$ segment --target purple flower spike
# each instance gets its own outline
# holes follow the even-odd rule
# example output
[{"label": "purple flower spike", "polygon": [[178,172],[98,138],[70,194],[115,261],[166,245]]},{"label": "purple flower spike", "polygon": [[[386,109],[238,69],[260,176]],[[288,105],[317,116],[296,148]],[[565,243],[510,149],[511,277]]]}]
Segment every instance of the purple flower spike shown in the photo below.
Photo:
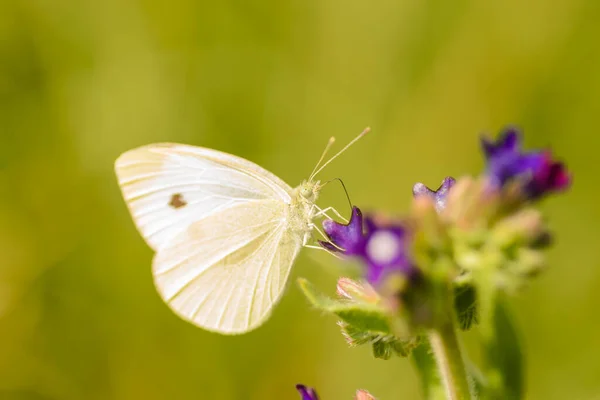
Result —
[{"label": "purple flower spike", "polygon": [[410,276],[415,269],[407,253],[407,249],[409,241],[409,236],[405,227],[396,223],[386,223],[373,218],[363,218],[362,214],[357,207],[353,207],[353,212],[350,222],[346,225],[328,220],[323,222],[323,227],[331,242],[319,242],[322,246],[329,250],[360,259],[366,266],[365,276],[368,282],[377,286],[387,274],[397,272]]},{"label": "purple flower spike", "polygon": [[553,161],[549,151],[534,151],[528,152],[522,151],[520,133],[514,128],[508,128],[502,132],[495,143],[486,138],[482,138],[482,145],[487,161],[487,173],[494,187],[501,188],[508,182],[517,178],[523,180],[523,190],[529,199],[537,199],[548,193],[566,189],[570,184],[571,178],[563,164]]},{"label": "purple flower spike", "polygon": [[427,196],[434,200],[436,209],[439,213],[446,207],[447,199],[450,190],[457,180],[451,177],[445,177],[438,189],[434,191],[422,183],[416,183],[413,187],[413,193],[414,197],[418,197]]},{"label": "purple flower spike", "polygon": [[319,400],[319,398],[316,392],[313,388],[309,388],[304,385],[300,384],[296,385],[296,388],[301,395],[301,400]]}]

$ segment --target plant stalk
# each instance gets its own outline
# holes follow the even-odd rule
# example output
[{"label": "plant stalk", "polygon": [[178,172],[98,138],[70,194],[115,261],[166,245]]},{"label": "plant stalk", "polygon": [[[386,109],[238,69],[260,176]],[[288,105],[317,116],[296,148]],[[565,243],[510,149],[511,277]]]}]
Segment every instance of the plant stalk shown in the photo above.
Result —
[{"label": "plant stalk", "polygon": [[429,340],[438,369],[442,383],[445,389],[447,400],[466,400],[473,399],[469,383],[464,360],[462,354],[454,326],[451,322],[449,322],[429,332]]}]

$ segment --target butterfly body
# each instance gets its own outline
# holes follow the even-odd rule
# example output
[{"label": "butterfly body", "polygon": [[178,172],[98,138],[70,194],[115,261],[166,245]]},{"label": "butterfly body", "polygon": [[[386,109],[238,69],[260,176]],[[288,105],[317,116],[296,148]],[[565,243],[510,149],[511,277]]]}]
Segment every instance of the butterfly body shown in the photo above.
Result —
[{"label": "butterfly body", "polygon": [[302,244],[306,245],[310,239],[314,227],[312,221],[317,211],[315,203],[321,189],[320,181],[303,181],[298,187],[292,190],[288,213],[288,229],[302,236]]}]

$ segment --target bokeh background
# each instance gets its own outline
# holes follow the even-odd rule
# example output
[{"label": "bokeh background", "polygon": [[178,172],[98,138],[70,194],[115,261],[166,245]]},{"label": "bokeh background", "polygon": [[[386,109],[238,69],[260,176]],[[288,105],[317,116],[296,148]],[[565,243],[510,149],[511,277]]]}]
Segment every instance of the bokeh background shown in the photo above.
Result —
[{"label": "bokeh background", "polygon": [[[420,397],[417,379],[407,359],[374,360],[367,348],[347,349],[334,320],[310,309],[294,282],[299,275],[309,278],[325,291],[333,292],[336,277],[347,272],[337,260],[305,249],[295,267],[290,288],[266,326],[240,337],[224,337],[203,331],[178,319],[156,295],[150,273],[151,252],[138,235],[124,205],[112,169],[117,155],[136,146],[159,141],[176,141],[219,149],[253,160],[294,185],[307,176],[331,134],[343,145],[369,124],[374,131],[324,171],[322,178],[343,177],[354,202],[365,209],[378,209],[400,215],[409,207],[412,183],[421,181],[435,188],[446,175],[479,174],[483,165],[477,138],[483,132],[494,133],[510,122],[525,128],[527,146],[552,147],[574,172],[576,184],[568,194],[548,199],[542,205],[559,239],[549,255],[549,269],[513,302],[527,353],[528,399],[600,399],[600,292],[598,159],[600,103],[600,2],[594,0],[516,1],[444,1],[386,0],[374,2],[331,0],[196,1],[106,0],[1,0],[0,5],[0,399],[224,399],[298,399],[293,385],[300,382],[318,387],[322,399],[351,399],[356,388],[366,388],[381,399],[416,399]],[[333,204],[348,213],[343,190],[331,184],[322,196],[321,205]]]}]

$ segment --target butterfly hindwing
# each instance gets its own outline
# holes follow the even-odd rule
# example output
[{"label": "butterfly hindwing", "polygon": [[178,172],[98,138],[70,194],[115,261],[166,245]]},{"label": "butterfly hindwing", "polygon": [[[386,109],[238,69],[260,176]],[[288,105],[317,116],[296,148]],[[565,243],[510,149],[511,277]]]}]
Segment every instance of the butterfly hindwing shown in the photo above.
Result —
[{"label": "butterfly hindwing", "polygon": [[284,289],[292,265],[301,247],[301,237],[292,235],[286,228],[285,212],[280,201],[267,200],[254,203],[240,204],[206,218],[201,222],[195,223],[174,239],[171,246],[158,252],[153,260],[153,271],[155,284],[164,301],[181,317],[206,329],[228,334],[243,333],[255,328],[267,320],[273,306],[278,302]]}]

